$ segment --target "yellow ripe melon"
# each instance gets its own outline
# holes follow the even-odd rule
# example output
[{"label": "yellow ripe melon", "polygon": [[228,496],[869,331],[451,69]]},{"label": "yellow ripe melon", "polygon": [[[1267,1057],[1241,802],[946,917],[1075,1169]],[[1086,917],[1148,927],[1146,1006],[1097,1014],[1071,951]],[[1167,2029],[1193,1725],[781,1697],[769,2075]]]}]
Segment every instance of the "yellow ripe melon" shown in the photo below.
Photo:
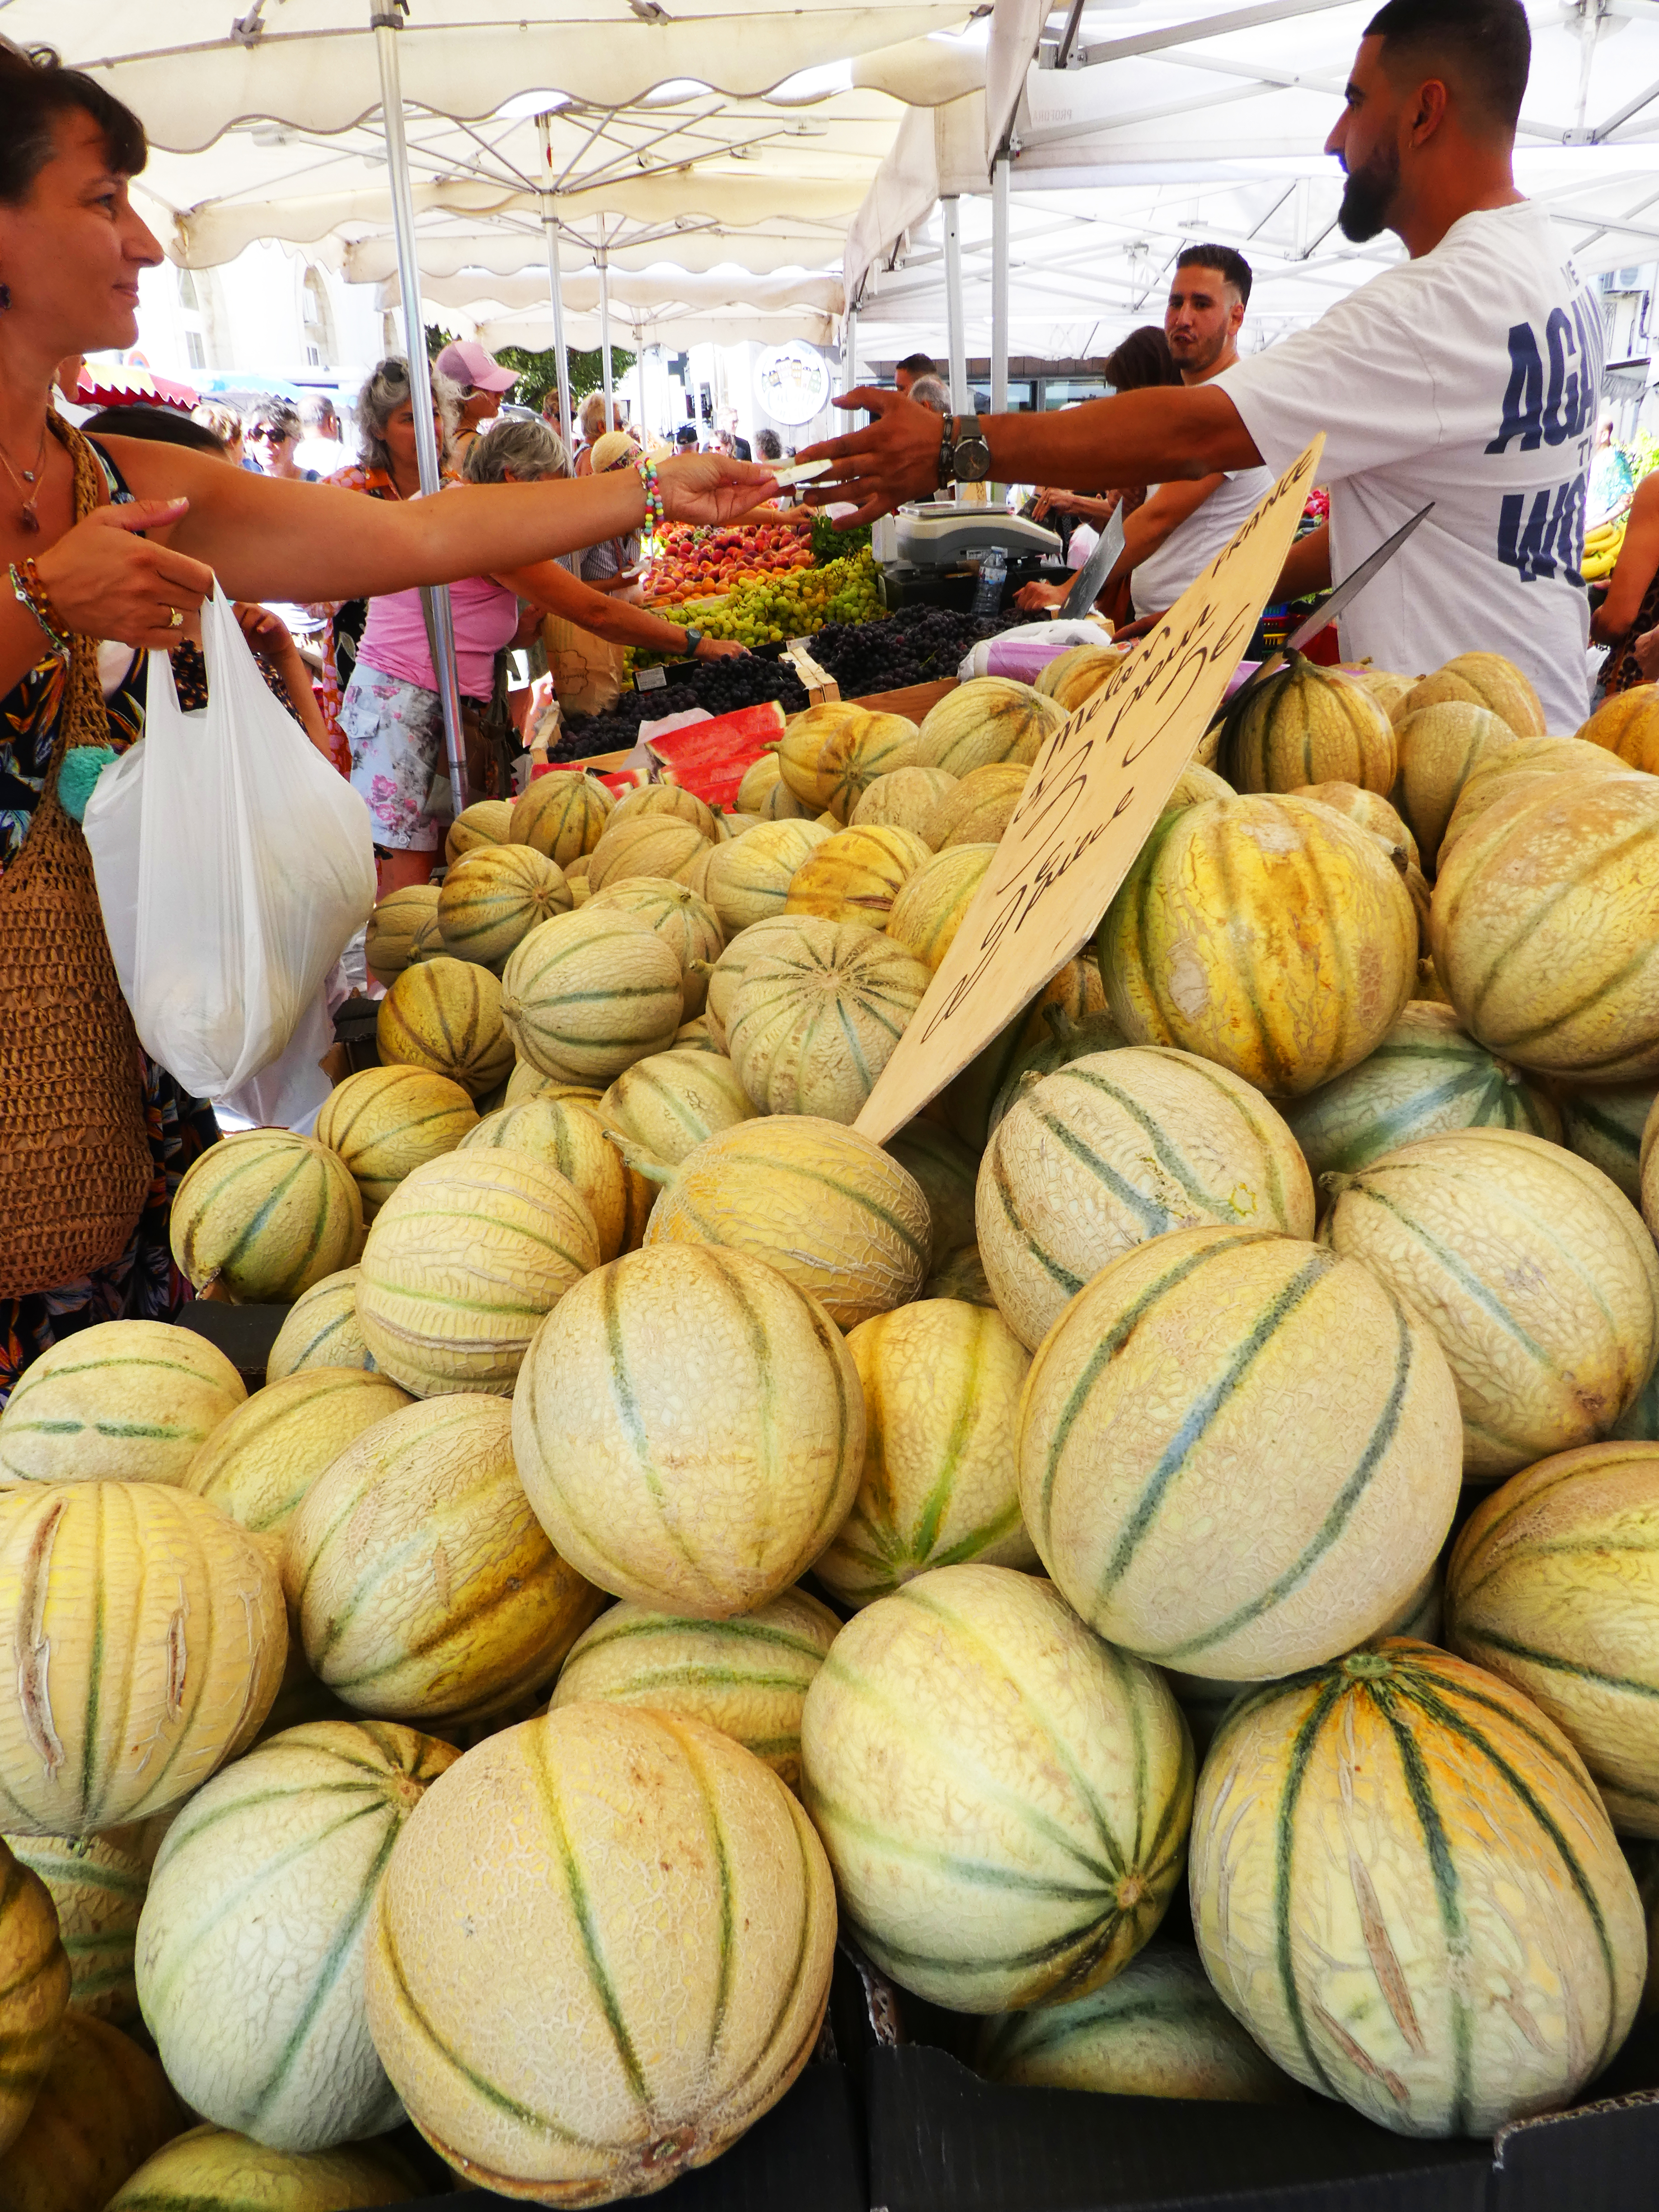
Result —
[{"label": "yellow ripe melon", "polygon": [[584,855],[580,861],[572,863],[566,873],[567,885],[572,895],[573,910],[583,907],[593,895],[588,879],[588,856]]},{"label": "yellow ripe melon", "polygon": [[1066,720],[1066,710],[1030,686],[1010,678],[988,676],[963,682],[931,708],[916,735],[913,753],[914,764],[945,769],[962,779],[975,769],[994,763],[1032,763],[1048,740]]},{"label": "yellow ripe melon", "polygon": [[1051,1006],[1077,1022],[1106,1012],[1106,999],[1097,960],[1086,955],[1065,963],[1026,1009],[1017,1015],[942,1093],[939,1104],[945,1122],[975,1152],[984,1149],[993,1104],[1003,1088],[1016,1055],[1023,1049],[1048,1040],[1052,1036],[1047,1012]]},{"label": "yellow ripe melon", "polygon": [[408,1395],[386,1376],[358,1369],[313,1366],[268,1385],[220,1424],[193,1459],[182,1486],[254,1534],[280,1534],[318,1476],[357,1434],[411,1403]]},{"label": "yellow ripe melon", "polygon": [[591,1085],[573,1084],[556,1076],[545,1074],[528,1060],[519,1060],[505,1086],[501,1100],[502,1106],[514,1106],[538,1096],[588,1103],[596,1103],[602,1095],[602,1089]]},{"label": "yellow ripe melon", "polygon": [[355,1266],[323,1279],[305,1292],[291,1307],[272,1345],[264,1376],[267,1386],[295,1373],[315,1368],[355,1368],[374,1372],[374,1362],[362,1338],[356,1315],[356,1293],[359,1271]]},{"label": "yellow ripe melon", "polygon": [[1154,1941],[1106,1986],[1072,2002],[999,2015],[986,2021],[975,2048],[975,2068],[986,2080],[1012,2086],[1259,2105],[1300,2101],[1292,2083],[1269,2060],[1222,2003],[1197,1956],[1183,1946]]},{"label": "yellow ripe melon", "polygon": [[733,841],[752,829],[757,827],[765,817],[757,812],[750,813],[716,806],[713,810],[715,820],[715,841],[719,842]]},{"label": "yellow ripe melon", "polygon": [[592,1212],[600,1262],[611,1260],[639,1243],[655,1191],[625,1163],[615,1146],[607,1141],[597,1098],[583,1101],[539,1097],[500,1109],[482,1121],[465,1141],[461,1150],[529,1153],[569,1181]]},{"label": "yellow ripe melon", "polygon": [[1442,842],[1460,795],[1468,777],[1495,754],[1509,751],[1522,741],[1507,722],[1486,708],[1468,701],[1449,700],[1406,715],[1395,726],[1400,775],[1393,797],[1419,842],[1420,863],[1431,870],[1436,866]]},{"label": "yellow ripe melon", "polygon": [[673,815],[650,814],[608,823],[590,859],[586,878],[592,892],[599,892],[612,881],[649,877],[675,878],[707,851],[712,842],[694,823]]},{"label": "yellow ripe melon", "polygon": [[932,842],[927,836],[927,823],[936,805],[956,786],[957,779],[945,769],[905,766],[878,777],[866,787],[849,816],[849,827],[888,826],[905,829]]},{"label": "yellow ripe melon", "polygon": [[966,845],[994,844],[1001,840],[1031,774],[1029,766],[1015,762],[996,762],[969,770],[939,802],[924,824],[923,836],[937,852]]},{"label": "yellow ripe melon", "polygon": [[708,1039],[714,1048],[726,1054],[728,1042],[726,1025],[736,992],[750,966],[763,951],[795,943],[796,923],[781,911],[735,932],[721,956],[712,966],[708,975],[704,1013]]},{"label": "yellow ripe melon", "polygon": [[363,1927],[388,1854],[412,1808],[458,1755],[448,1745],[406,1728],[323,1721],[276,1735],[216,1778],[184,1808],[159,1850],[138,1932],[137,1986],[145,2019],[171,2081],[195,2110],[275,2149],[305,2154],[399,2125],[402,2108],[373,2049],[362,1993]]},{"label": "yellow ripe melon", "polygon": [[1376,669],[1366,661],[1356,664],[1343,664],[1343,670],[1352,680],[1376,697],[1394,720],[1395,708],[1402,702],[1420,678],[1392,672]]},{"label": "yellow ripe melon", "polygon": [[413,1171],[376,1218],[365,1245],[357,1291],[358,1316],[364,1338],[380,1368],[419,1398],[459,1391],[505,1395],[542,1319],[580,1277],[600,1264],[593,1212],[571,1181],[529,1152],[468,1148]]},{"label": "yellow ripe melon", "polygon": [[1530,1701],[1491,1674],[1421,1643],[1390,1638],[1240,1700],[1222,1723],[1201,1774],[1193,1822],[1190,1887],[1198,1948],[1218,1995],[1268,2055],[1297,2081],[1399,2134],[1486,2137],[1505,2124],[1567,2104],[1619,2048],[1637,2014],[1645,1957],[1641,1899],[1583,1765],[1559,1731]]},{"label": "yellow ripe melon", "polygon": [[711,906],[686,885],[660,878],[621,878],[592,895],[595,911],[619,910],[638,915],[673,949],[682,966],[684,1010],[689,1018],[702,1012],[706,989],[706,965],[718,959],[725,945],[724,932]]},{"label": "yellow ripe melon", "polygon": [[[18,1836],[4,1839],[19,1865],[44,1884],[57,1917],[56,1931],[69,1964],[70,2000],[76,2009],[123,2026],[139,2017],[133,1970],[136,1932],[149,1881],[150,1863],[136,1828],[120,1828],[102,1835],[65,1838]],[[26,1963],[7,1951],[6,1932],[9,1917],[3,1879],[0,1876],[0,1953],[10,1977],[21,1965],[21,1983],[39,2004],[41,1987],[57,1988],[57,1974],[28,1946]],[[4,2001],[0,1999],[0,2053],[13,2065],[4,2021]],[[0,2119],[0,2145],[5,2141],[4,2121]]]},{"label": "yellow ripe melon", "polygon": [[696,1719],[727,1735],[761,1760],[798,1795],[800,1778],[800,1717],[805,1693],[842,1626],[836,1613],[803,1589],[790,1588],[754,1612],[728,1621],[653,1612],[623,1601],[607,1609],[574,1644],[560,1672],[550,1709],[593,1700],[641,1706]]},{"label": "yellow ripe melon", "polygon": [[426,959],[397,978],[380,1003],[375,1033],[382,1064],[396,1063],[426,1069],[452,1079],[475,1098],[503,1081],[513,1066],[514,1042],[503,1021],[502,985],[488,969],[449,956]]},{"label": "yellow ripe melon", "polygon": [[691,823],[704,839],[714,842],[718,834],[716,817],[713,809],[702,799],[677,783],[661,781],[636,787],[617,800],[606,827],[614,827],[625,821],[648,816],[667,816]]},{"label": "yellow ripe melon", "polygon": [[185,2127],[186,2116],[160,2064],[133,2039],[105,2021],[72,2008],[64,2017],[49,2069],[23,2129],[0,2161],[0,2201],[9,2212],[88,2212],[103,2205],[138,2166]]},{"label": "yellow ripe melon", "polygon": [[[440,927],[435,897],[429,910],[417,922],[410,938],[406,967],[412,968],[434,958],[447,957]],[[394,978],[386,978],[388,988]],[[435,890],[441,887],[426,886]]]},{"label": "yellow ripe melon", "polygon": [[1379,793],[1339,779],[1295,789],[1289,795],[1328,805],[1377,836],[1387,848],[1402,850],[1412,866],[1420,866],[1420,854],[1415,836],[1395,806]]},{"label": "yellow ripe melon", "polygon": [[710,1052],[672,1051],[647,1057],[623,1073],[605,1094],[599,1110],[605,1125],[656,1160],[674,1167],[708,1137],[754,1117],[755,1110],[729,1059]]},{"label": "yellow ripe melon", "polygon": [[902,888],[931,857],[931,848],[914,832],[902,828],[878,825],[842,830],[809,855],[790,882],[784,911],[882,929]]},{"label": "yellow ripe melon", "polygon": [[792,918],[793,935],[770,941],[745,969],[725,1022],[727,1047],[736,1073],[751,1101],[763,1114],[815,1115],[848,1123],[855,1119],[927,988],[931,972],[880,931],[804,915]]},{"label": "yellow ripe melon", "polygon": [[[1574,738],[1543,738],[1521,740],[1500,755],[1478,762],[1467,779],[1440,845],[1439,863],[1443,867],[1455,842],[1483,826],[1485,817],[1502,805],[1524,794],[1544,798],[1551,793],[1556,777],[1617,777],[1636,774],[1611,752]],[[1480,850],[1482,837],[1476,836],[1470,851]]]},{"label": "yellow ripe melon", "polygon": [[763,819],[784,819],[806,816],[811,811],[784,781],[776,746],[771,747],[745,770],[736,795],[738,810],[757,815]]},{"label": "yellow ripe melon", "polygon": [[1635,774],[1551,778],[1542,795],[1524,792],[1498,804],[1444,857],[1430,917],[1432,955],[1466,1029],[1493,1052],[1528,1069],[1589,1083],[1632,1080],[1659,1072],[1659,780]]},{"label": "yellow ripe melon", "polygon": [[[1562,1128],[1557,1140],[1609,1176],[1633,1205],[1641,1207],[1641,1153],[1644,1134],[1659,1091],[1659,1082],[1650,1076],[1632,1083],[1589,1086],[1562,1093],[1559,1117]],[[1534,1131],[1543,1136],[1556,1133],[1547,1127]],[[0,1419],[0,1439],[3,1435],[3,1421]]]},{"label": "yellow ripe melon", "polygon": [[1267,1231],[1206,1227],[1155,1237],[1109,1262],[1070,1304],[1036,1352],[1021,1407],[1018,1474],[1027,1526],[1048,1570],[1085,1621],[1107,1640],[1183,1672],[1248,1682],[1318,1664],[1377,1631],[1422,1580],[1449,1529],[1460,1491],[1462,1457],[1456,1386],[1428,1323],[1363,1266],[1321,1246]]},{"label": "yellow ripe melon", "polygon": [[1283,673],[1243,693],[1232,709],[1220,738],[1216,765],[1239,793],[1288,793],[1335,780],[1386,794],[1395,785],[1397,764],[1395,732],[1386,713],[1368,690],[1294,653]]},{"label": "yellow ripe melon", "polygon": [[[483,1742],[428,1794],[400,1835],[371,1912],[367,1966],[368,2012],[378,2052],[417,2128],[468,2184],[549,2202],[600,2202],[651,2191],[710,2160],[781,2097],[811,2056],[828,1999],[836,1913],[830,1870],[808,1819],[779,1778],[738,1745],[691,1717],[590,1702],[560,1709]],[[672,1972],[665,1972],[663,1945],[641,1937],[659,1929],[672,1946]]]},{"label": "yellow ripe melon", "polygon": [[518,1053],[546,1074],[572,1084],[607,1084],[633,1061],[668,1047],[683,1018],[684,981],[679,956],[642,915],[615,909],[594,909],[591,902],[579,912],[556,919],[533,931],[512,957],[503,976],[502,1006],[507,1034]]},{"label": "yellow ripe melon", "polygon": [[198,1291],[217,1285],[235,1303],[284,1303],[357,1258],[363,1234],[362,1203],[356,1183],[338,1157],[313,1139],[282,1129],[258,1128],[223,1139],[200,1154],[181,1180],[173,1199],[169,1230],[171,1253]]},{"label": "yellow ripe melon", "polygon": [[534,779],[513,806],[508,830],[510,842],[527,845],[548,857],[569,875],[572,863],[592,852],[616,805],[611,793],[598,776],[581,770],[556,769]]},{"label": "yellow ripe melon", "polygon": [[499,972],[507,957],[532,927],[557,913],[571,910],[573,897],[558,866],[528,845],[496,844],[467,853],[449,868],[438,900],[439,929],[447,953]]},{"label": "yellow ripe melon", "polygon": [[947,1299],[927,1299],[872,1318],[849,1332],[848,1341],[863,1391],[866,1415],[865,1461],[857,1497],[838,1534],[814,1565],[815,1576],[840,1603],[857,1608],[885,1596],[934,1565],[978,1560],[988,1565],[1035,1570],[1038,1557],[1022,1521],[1015,1476],[1014,1448],[1019,1395],[1030,1356],[995,1310]]},{"label": "yellow ripe melon", "polygon": [[783,914],[791,881],[811,853],[828,840],[832,830],[815,820],[780,820],[765,823],[737,842],[713,848],[701,893],[718,917],[728,943],[741,931],[757,922]]},{"label": "yellow ripe melon", "polygon": [[1416,684],[1401,705],[1401,717],[1443,702],[1456,701],[1483,707],[1507,723],[1520,738],[1546,735],[1547,724],[1536,690],[1524,673],[1504,655],[1472,651],[1455,657]]},{"label": "yellow ripe melon", "polygon": [[415,1167],[453,1149],[479,1118],[467,1089],[451,1079],[422,1066],[375,1066],[350,1074],[330,1093],[317,1117],[315,1136],[344,1161],[362,1197],[365,1220],[370,1220],[404,1176]]},{"label": "yellow ripe melon", "polygon": [[787,721],[776,753],[783,782],[805,807],[829,812],[843,825],[863,793],[878,777],[912,763],[917,726],[901,715],[872,712],[843,701],[809,707]]},{"label": "yellow ripe melon", "polygon": [[203,2124],[175,2137],[144,2162],[110,2201],[108,2212],[166,2212],[166,2208],[189,2207],[189,2212],[364,2212],[365,2208],[411,2203],[428,2183],[404,2151],[384,2140],[304,2154],[271,2150],[233,2130]]},{"label": "yellow ripe melon", "polygon": [[1167,804],[1170,807],[1194,805],[1212,799],[1234,797],[1237,795],[1232,786],[1212,768],[1194,759],[1189,763],[1171,793]]},{"label": "yellow ripe melon", "polygon": [[1414,988],[1418,945],[1417,915],[1402,879],[1371,835],[1324,807],[1300,799],[1256,795],[1204,804],[1163,815],[1102,922],[1096,946],[1113,1017],[1133,1043],[1172,1045],[1224,1065],[1272,1096],[1297,1096],[1331,1080],[1366,1057],[1397,1021]]},{"label": "yellow ripe melon", "polygon": [[1104,686],[1126,657],[1124,651],[1110,647],[1084,644],[1071,647],[1050,662],[1036,681],[1035,689],[1058,705],[1068,714],[1077,710]]},{"label": "yellow ripe melon", "polygon": [[1583,740],[1604,747],[1630,767],[1649,773],[1659,773],[1659,685],[1647,682],[1609,696],[1575,734]]},{"label": "yellow ripe melon", "polygon": [[1036,1350],[1070,1301],[1103,1267],[1133,1246],[1176,1231],[1212,1224],[1279,1231],[1296,1238],[1313,1236],[1316,1208],[1311,1179],[1290,1127],[1258,1091],[1214,1062],[1157,1048],[1128,1048],[1079,1057],[1023,1091],[998,1123],[979,1166],[975,1206],[976,1240],[988,1281],[1008,1327],[1028,1349]]},{"label": "yellow ripe melon", "polygon": [[446,836],[445,860],[451,868],[463,855],[478,849],[505,844],[509,839],[513,803],[504,799],[485,799],[471,803],[453,819]]},{"label": "yellow ripe melon", "polygon": [[884,1149],[915,1179],[925,1196],[932,1229],[932,1248],[936,1265],[949,1250],[975,1241],[975,1204],[978,1158],[941,1123],[919,1116],[890,1138]]},{"label": "yellow ripe melon", "polygon": [[389,986],[409,963],[416,933],[428,923],[434,926],[440,887],[430,883],[402,887],[375,903],[366,930],[366,958],[369,974],[384,986]]},{"label": "yellow ripe melon", "polygon": [[1429,1320],[1451,1365],[1462,1404],[1466,1476],[1487,1482],[1545,1455],[1604,1437],[1645,1382],[1659,1352],[1659,1256],[1638,1213],[1607,1176],[1560,1146],[1518,1131],[1483,1128],[1450,1132],[1406,1145],[1325,1184],[1330,1205],[1322,1233],[1334,1249],[1358,1260]]},{"label": "yellow ripe melon", "polygon": [[227,1356],[195,1331],[151,1321],[126,1320],[96,1323],[59,1339],[22,1370],[0,1415],[0,1491],[27,1485],[113,1480],[177,1484],[204,1439],[247,1395],[240,1375]]},{"label": "yellow ripe melon", "polygon": [[672,1049],[720,1054],[724,1058],[723,1052],[712,1036],[706,1012],[681,1024],[676,1034]]},{"label": "yellow ripe melon", "polygon": [[901,890],[885,921],[887,936],[933,972],[938,969],[968,914],[995,855],[994,843],[957,843],[940,852],[915,871]]},{"label": "yellow ripe melon", "polygon": [[283,1674],[288,1638],[281,1592],[270,1547],[198,1497],[157,1484],[105,1483],[15,1492],[0,1500],[0,1831],[63,1838],[100,1832],[173,1807],[255,1738]]},{"label": "yellow ripe melon", "polygon": [[0,2155],[18,2137],[46,2075],[71,1992],[71,1971],[63,1945],[55,1902],[40,1875],[19,1860],[6,1843],[0,1843]]},{"label": "yellow ripe melon", "polygon": [[802,1729],[804,1800],[831,1859],[844,1918],[860,1947],[901,1986],[957,2012],[991,2013],[1059,2002],[1110,1981],[1153,1933],[1181,1875],[1193,1788],[1192,1746],[1171,1693],[1156,1670],[1092,1638],[1046,1581],[1003,1567],[961,1564],[933,1569],[861,1611],[841,1632],[807,1694]]},{"label": "yellow ripe melon", "polygon": [[599,1587],[641,1605],[720,1619],[755,1610],[793,1583],[829,1541],[852,1503],[862,1457],[865,1419],[856,1369],[819,1301],[763,1261],[728,1249],[650,1244],[595,1274],[538,1334],[514,1395],[512,1444],[524,1491],[561,1555]]}]

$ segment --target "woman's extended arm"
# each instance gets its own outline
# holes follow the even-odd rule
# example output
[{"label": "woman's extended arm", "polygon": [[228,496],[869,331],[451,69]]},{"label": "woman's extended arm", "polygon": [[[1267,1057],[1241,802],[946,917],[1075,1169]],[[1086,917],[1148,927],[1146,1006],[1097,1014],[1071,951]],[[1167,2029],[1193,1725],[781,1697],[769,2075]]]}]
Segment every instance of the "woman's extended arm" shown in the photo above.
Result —
[{"label": "woman's extended arm", "polygon": [[1659,569],[1659,477],[1650,476],[1638,487],[1634,496],[1623,544],[1601,606],[1592,619],[1590,636],[1595,642],[1611,645],[1625,638],[1635,623],[1648,590]]},{"label": "woman's extended arm", "polygon": [[[574,579],[559,563],[550,561],[518,572],[496,572],[496,580],[523,599],[532,600],[547,612],[564,617],[606,641],[653,652],[683,655],[686,646],[684,629],[635,605],[618,601],[592,586]],[[742,650],[738,647],[705,637],[698,651],[708,648],[706,658]]]}]

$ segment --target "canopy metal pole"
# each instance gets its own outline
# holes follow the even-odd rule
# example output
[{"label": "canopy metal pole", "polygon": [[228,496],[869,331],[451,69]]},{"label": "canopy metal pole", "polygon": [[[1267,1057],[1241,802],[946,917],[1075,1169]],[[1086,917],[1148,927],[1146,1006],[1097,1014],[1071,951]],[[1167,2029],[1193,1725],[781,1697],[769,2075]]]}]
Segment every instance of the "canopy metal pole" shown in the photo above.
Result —
[{"label": "canopy metal pole", "polygon": [[[422,313],[421,285],[416,248],[415,216],[404,121],[397,34],[401,27],[401,10],[386,0],[371,0],[370,24],[375,33],[407,359],[422,490],[429,495],[440,489],[440,459],[434,425],[433,394]],[[428,618],[438,691],[442,710],[454,809],[458,814],[470,801],[449,593],[446,586],[420,587]]]},{"label": "canopy metal pole", "polygon": [[[568,453],[574,452],[574,423],[562,296],[562,278],[559,234],[560,228],[554,195],[550,189],[544,189],[540,196],[546,248],[557,377],[560,431]],[[544,178],[552,179],[551,114],[544,112],[536,117]]]},{"label": "canopy metal pole", "polygon": [[991,410],[999,415],[1007,412],[1008,385],[1010,261],[1010,158],[1006,149],[998,155],[993,171],[993,221]]},{"label": "canopy metal pole", "polygon": [[845,391],[855,388],[859,383],[858,367],[858,309],[856,305],[849,305],[845,311],[843,331],[843,375]]},{"label": "canopy metal pole", "polygon": [[608,250],[604,239],[604,220],[600,217],[600,242],[598,252],[599,292],[602,381],[607,432],[614,427],[612,371],[608,262]]},{"label": "canopy metal pole", "polygon": [[962,263],[958,199],[954,194],[942,199],[945,266],[950,387],[952,413],[968,413],[969,401],[966,365]]}]

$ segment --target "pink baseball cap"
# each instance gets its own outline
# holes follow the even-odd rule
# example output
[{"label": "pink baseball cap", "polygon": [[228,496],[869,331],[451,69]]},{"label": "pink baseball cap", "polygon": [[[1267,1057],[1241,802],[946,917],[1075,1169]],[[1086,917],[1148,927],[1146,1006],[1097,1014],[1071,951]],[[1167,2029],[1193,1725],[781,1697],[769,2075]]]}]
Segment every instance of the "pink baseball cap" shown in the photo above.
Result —
[{"label": "pink baseball cap", "polygon": [[505,392],[518,382],[518,372],[501,366],[477,340],[461,340],[447,345],[437,357],[436,369],[456,383],[494,392]]}]

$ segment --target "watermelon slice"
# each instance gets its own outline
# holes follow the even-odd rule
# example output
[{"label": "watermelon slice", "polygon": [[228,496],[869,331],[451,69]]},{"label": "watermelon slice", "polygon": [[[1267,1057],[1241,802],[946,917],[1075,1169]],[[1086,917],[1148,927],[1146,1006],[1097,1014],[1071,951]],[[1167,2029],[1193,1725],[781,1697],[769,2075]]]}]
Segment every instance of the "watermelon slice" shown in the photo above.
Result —
[{"label": "watermelon slice", "polygon": [[713,805],[732,806],[746,769],[780,738],[787,718],[779,702],[767,702],[647,740],[647,750],[666,768],[671,769],[678,783]]}]

